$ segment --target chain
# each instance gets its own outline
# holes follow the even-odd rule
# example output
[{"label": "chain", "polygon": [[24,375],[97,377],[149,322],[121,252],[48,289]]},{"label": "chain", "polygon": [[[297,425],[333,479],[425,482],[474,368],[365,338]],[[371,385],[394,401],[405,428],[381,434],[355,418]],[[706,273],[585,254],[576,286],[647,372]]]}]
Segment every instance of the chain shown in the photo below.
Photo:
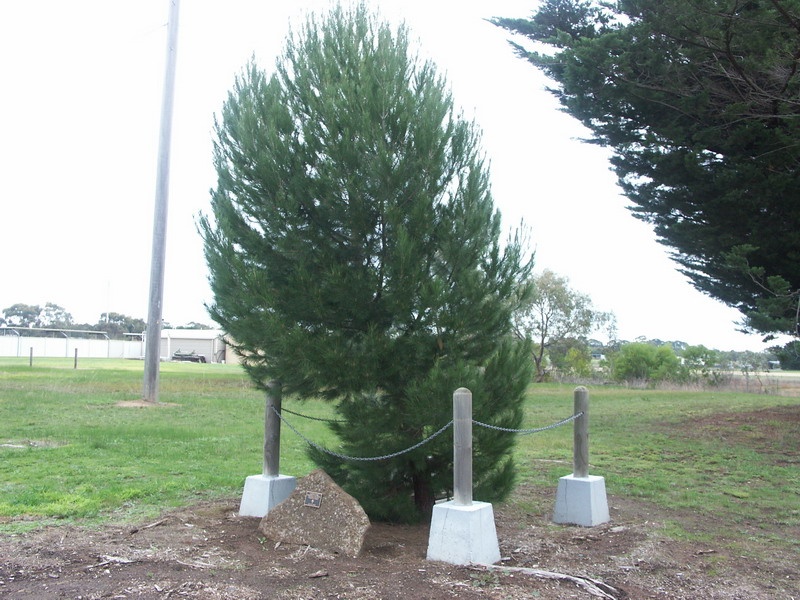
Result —
[{"label": "chain", "polygon": [[516,429],[506,428],[484,423],[474,420],[473,423],[479,426],[503,432],[525,435],[551,430],[575,420],[584,414],[582,411],[563,420],[547,426],[533,429]]},{"label": "chain", "polygon": [[363,461],[375,461],[386,460],[397,457],[415,450],[437,437],[453,424],[452,420],[446,424],[436,432],[427,438],[408,448],[400,451],[385,455],[372,457],[354,457],[341,454],[326,448],[308,438],[301,433],[294,427],[273,407],[273,410],[285,425],[308,444],[320,451],[344,460]]},{"label": "chain", "polygon": [[[377,461],[391,459],[413,451],[434,439],[454,424],[450,421],[429,437],[406,449],[385,455],[370,457],[355,457],[342,454],[329,449],[311,440],[300,432],[290,423],[272,406],[273,411],[286,426],[309,445],[322,452],[343,460],[364,461]],[[499,431],[524,435],[541,432],[553,429],[573,421],[582,416],[584,412],[580,412],[553,424],[539,428],[527,429],[516,429],[500,427],[474,420],[472,421],[475,425]],[[332,421],[329,419],[311,417],[294,412],[284,408],[283,411],[302,417],[320,421]]]},{"label": "chain", "polygon": [[338,423],[343,423],[346,421],[342,420],[332,419],[328,418],[316,417],[299,413],[282,407],[281,412],[287,413],[303,418],[311,420],[323,422]]}]

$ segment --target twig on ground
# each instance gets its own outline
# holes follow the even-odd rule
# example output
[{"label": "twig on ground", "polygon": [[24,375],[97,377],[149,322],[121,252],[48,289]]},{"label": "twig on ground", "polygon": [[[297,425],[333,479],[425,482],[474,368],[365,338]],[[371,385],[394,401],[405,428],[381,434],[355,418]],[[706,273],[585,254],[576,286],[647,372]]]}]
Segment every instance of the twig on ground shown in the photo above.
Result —
[{"label": "twig on ground", "polygon": [[481,570],[487,570],[505,572],[513,572],[540,578],[545,579],[567,581],[573,583],[591,595],[606,600],[619,600],[619,590],[601,581],[586,577],[580,576],[576,576],[536,569],[520,567],[514,567],[498,565],[476,564],[470,568]]},{"label": "twig on ground", "polygon": [[308,575],[309,578],[315,578],[328,577],[329,573],[325,570],[319,570],[315,572]]},{"label": "twig on ground", "polygon": [[191,562],[187,562],[176,559],[176,562],[182,565],[194,568],[202,569],[213,568],[215,565],[208,563],[204,563],[199,561]]},{"label": "twig on ground", "polygon": [[100,562],[98,563],[86,566],[84,569],[91,569],[109,565],[110,564],[129,564],[137,561],[129,559],[123,557],[111,556],[100,556]]},{"label": "twig on ground", "polygon": [[136,528],[131,529],[128,533],[132,534],[161,525],[167,521],[167,517],[153,523],[152,523]]}]

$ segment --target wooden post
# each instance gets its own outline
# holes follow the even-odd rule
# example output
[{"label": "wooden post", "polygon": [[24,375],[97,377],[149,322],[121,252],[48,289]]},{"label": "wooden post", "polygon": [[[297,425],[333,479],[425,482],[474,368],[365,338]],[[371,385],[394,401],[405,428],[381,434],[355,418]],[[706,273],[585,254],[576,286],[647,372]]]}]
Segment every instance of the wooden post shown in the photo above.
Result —
[{"label": "wooden post", "polygon": [[280,470],[280,433],[281,423],[278,414],[281,410],[282,396],[282,387],[280,382],[273,380],[267,384],[265,420],[264,457],[263,464],[263,475],[271,477],[278,477]]},{"label": "wooden post", "polygon": [[79,349],[75,348],[74,353],[74,369],[77,369],[78,361],[78,350]]},{"label": "wooden post", "polygon": [[587,389],[581,386],[574,389],[574,415],[581,415],[574,419],[574,455],[573,474],[559,478],[555,509],[553,515],[553,522],[591,527],[610,521],[604,478],[600,476],[589,476],[589,395]]},{"label": "wooden post", "polygon": [[584,386],[579,386],[574,391],[574,414],[583,413],[582,415],[574,420],[574,463],[573,473],[574,477],[584,478],[588,477],[589,461],[589,396],[588,391]]},{"label": "wooden post", "polygon": [[30,349],[29,358],[29,366],[32,367],[33,359],[33,348],[31,345]]},{"label": "wooden post", "polygon": [[473,484],[472,471],[472,395],[469,389],[460,388],[455,391],[453,396],[454,442],[454,504],[469,507],[472,503]]}]

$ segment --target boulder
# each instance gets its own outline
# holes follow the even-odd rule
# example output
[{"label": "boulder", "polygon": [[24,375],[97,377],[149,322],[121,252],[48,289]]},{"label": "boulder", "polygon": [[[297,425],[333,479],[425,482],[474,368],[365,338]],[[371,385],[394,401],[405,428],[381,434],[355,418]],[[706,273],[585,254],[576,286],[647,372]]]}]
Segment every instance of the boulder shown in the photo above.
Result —
[{"label": "boulder", "polygon": [[344,491],[323,470],[315,470],[304,478],[298,479],[296,487],[286,500],[274,507],[260,522],[259,529],[266,538],[276,542],[305,545],[343,554],[355,558],[361,551],[366,533],[370,525],[368,517],[356,499]]}]

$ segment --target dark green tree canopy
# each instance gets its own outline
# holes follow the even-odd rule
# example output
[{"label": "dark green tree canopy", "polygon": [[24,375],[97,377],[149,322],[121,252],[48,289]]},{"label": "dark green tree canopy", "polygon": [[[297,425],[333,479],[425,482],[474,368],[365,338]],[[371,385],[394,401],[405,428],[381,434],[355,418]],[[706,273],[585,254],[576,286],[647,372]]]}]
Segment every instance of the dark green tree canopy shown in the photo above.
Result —
[{"label": "dark green tree canopy", "polygon": [[62,307],[52,302],[47,302],[44,307],[37,305],[30,305],[22,303],[16,303],[2,310],[4,317],[0,322],[11,326],[53,328],[68,328],[73,326],[73,316]]},{"label": "dark green tree canopy", "polygon": [[795,0],[621,0],[612,3],[577,0],[547,0],[530,19],[495,19],[495,23],[549,47],[547,52],[530,52],[518,45],[516,50],[558,83],[554,90],[565,110],[593,131],[593,141],[614,149],[613,164],[635,216],[653,224],[660,241],[673,249],[673,257],[698,289],[740,310],[750,331],[796,333],[800,284],[800,73],[800,3]]},{"label": "dark green tree canopy", "polygon": [[41,327],[41,319],[42,307],[39,305],[30,305],[22,303],[16,303],[4,309],[3,308],[4,322],[10,326],[31,327]]},{"label": "dark green tree canopy", "polygon": [[[312,16],[298,34],[290,36],[272,76],[251,63],[237,79],[216,125],[215,162],[219,181],[212,193],[212,215],[200,219],[214,300],[209,313],[234,339],[249,374],[258,385],[280,379],[286,393],[334,399],[346,425],[334,427],[347,454],[370,457],[412,445],[451,419],[452,391],[464,385],[475,393],[476,411],[489,420],[515,423],[521,418],[520,401],[531,376],[525,350],[510,340],[510,316],[531,267],[518,238],[502,244],[500,216],[494,209],[477,129],[456,113],[448,90],[432,64],[420,61],[409,52],[407,30],[382,24],[361,5],[348,11],[336,7],[324,20]],[[341,465],[318,454],[314,458],[365,505],[374,517],[410,518],[406,502],[413,492],[419,513],[429,510],[434,496],[446,492],[452,451],[443,435],[440,444],[391,461],[391,465]],[[484,452],[481,484],[495,496],[510,490],[509,442],[488,434],[475,439]]]},{"label": "dark green tree canopy", "polygon": [[142,319],[131,317],[124,314],[113,312],[101,313],[100,321],[94,326],[97,330],[106,332],[109,336],[117,338],[124,338],[124,333],[134,333],[145,332],[147,323]]}]

